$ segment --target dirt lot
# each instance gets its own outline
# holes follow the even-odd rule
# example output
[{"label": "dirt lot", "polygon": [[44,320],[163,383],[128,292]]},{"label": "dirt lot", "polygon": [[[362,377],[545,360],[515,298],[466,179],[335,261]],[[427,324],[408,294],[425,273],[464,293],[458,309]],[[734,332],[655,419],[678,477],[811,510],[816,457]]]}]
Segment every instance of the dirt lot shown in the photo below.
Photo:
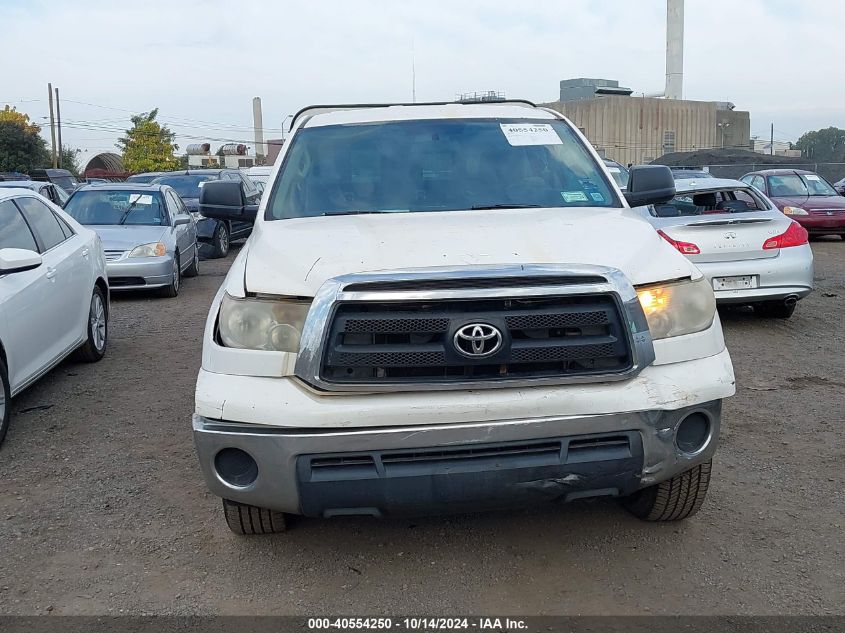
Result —
[{"label": "dirt lot", "polygon": [[845,448],[845,242],[816,241],[817,289],[788,322],[762,321],[746,313],[724,313],[723,320],[739,383],[737,396],[726,403],[722,441],[709,498],[700,514],[682,524],[646,524],[633,519],[611,500],[506,513],[412,520],[338,519],[328,521],[300,520],[288,534],[274,537],[237,538],[226,529],[218,500],[206,492],[195,461],[190,430],[194,382],[200,359],[200,338],[207,307],[230,261],[205,262],[199,279],[188,279],[176,301],[141,296],[114,300],[109,356],[97,365],[64,364],[14,402],[12,427],[0,454],[0,614],[211,613],[313,614],[320,613],[528,614],[657,613],[845,614]]}]

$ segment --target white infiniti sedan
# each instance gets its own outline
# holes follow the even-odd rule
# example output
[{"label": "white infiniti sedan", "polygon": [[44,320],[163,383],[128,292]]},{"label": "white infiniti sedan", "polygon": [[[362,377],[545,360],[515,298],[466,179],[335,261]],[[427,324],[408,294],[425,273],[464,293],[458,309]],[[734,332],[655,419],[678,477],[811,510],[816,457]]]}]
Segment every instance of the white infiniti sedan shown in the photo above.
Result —
[{"label": "white infiniti sedan", "polygon": [[97,362],[104,356],[107,348],[109,299],[105,259],[100,239],[95,232],[82,226],[45,198],[28,189],[0,189],[0,384],[0,443],[5,436],[10,423],[11,397],[24,390],[73,352],[82,361]]}]

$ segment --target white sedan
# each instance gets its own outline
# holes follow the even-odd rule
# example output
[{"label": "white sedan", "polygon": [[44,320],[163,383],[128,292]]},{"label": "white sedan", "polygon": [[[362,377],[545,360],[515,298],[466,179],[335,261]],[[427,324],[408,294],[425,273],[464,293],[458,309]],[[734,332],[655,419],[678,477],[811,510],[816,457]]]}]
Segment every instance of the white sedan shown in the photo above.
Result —
[{"label": "white sedan", "polygon": [[58,207],[33,191],[20,189],[0,189],[0,383],[0,443],[6,435],[10,421],[11,398],[32,384],[73,352],[82,361],[95,362],[104,356],[107,347],[109,299],[105,259],[100,239],[95,232],[80,225]]}]

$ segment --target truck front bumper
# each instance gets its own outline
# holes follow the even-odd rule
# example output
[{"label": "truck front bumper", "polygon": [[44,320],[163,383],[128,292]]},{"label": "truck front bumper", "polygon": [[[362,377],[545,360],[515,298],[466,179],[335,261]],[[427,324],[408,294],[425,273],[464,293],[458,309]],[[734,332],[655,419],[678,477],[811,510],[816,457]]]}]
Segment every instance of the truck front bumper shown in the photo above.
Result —
[{"label": "truck front bumper", "polygon": [[[717,446],[720,425],[721,399],[672,410],[653,410],[607,414],[562,416],[453,424],[328,429],[271,427],[214,420],[197,415],[193,417],[194,438],[204,478],[212,492],[227,499],[290,513],[325,517],[346,514],[388,515],[471,511],[549,500],[568,501],[584,497],[625,495],[670,478],[711,458]],[[707,429],[693,449],[676,438],[679,426],[692,422]]]}]

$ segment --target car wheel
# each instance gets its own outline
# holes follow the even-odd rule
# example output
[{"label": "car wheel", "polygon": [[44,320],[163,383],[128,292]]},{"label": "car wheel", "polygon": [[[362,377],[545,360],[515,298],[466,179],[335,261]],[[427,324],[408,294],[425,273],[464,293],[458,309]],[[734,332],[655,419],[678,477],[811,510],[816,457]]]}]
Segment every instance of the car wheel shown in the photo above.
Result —
[{"label": "car wheel", "polygon": [[10,387],[7,369],[2,359],[0,359],[0,389],[0,444],[2,444],[10,424],[11,412],[11,406]]},{"label": "car wheel", "polygon": [[222,499],[225,518],[229,529],[236,534],[243,535],[254,535],[280,533],[286,531],[286,522],[284,513],[254,506]]},{"label": "car wheel", "polygon": [[213,253],[213,258],[225,258],[229,251],[230,241],[230,237],[228,229],[224,222],[218,222],[212,239]]},{"label": "car wheel", "polygon": [[199,275],[199,244],[196,244],[195,246],[193,259],[190,266],[185,270],[184,275],[187,277],[195,277]]},{"label": "car wheel", "polygon": [[108,341],[108,313],[104,293],[99,287],[95,286],[91,297],[87,327],[87,341],[74,353],[77,359],[86,362],[96,362],[102,359],[106,352]]},{"label": "car wheel", "polygon": [[685,519],[697,513],[705,499],[711,477],[712,459],[659,484],[645,488],[624,499],[623,503],[630,512],[639,518],[648,521],[672,521]]},{"label": "car wheel", "polygon": [[161,296],[169,298],[174,298],[178,296],[180,288],[181,274],[180,266],[178,256],[174,254],[172,277],[171,283],[161,289]]},{"label": "car wheel", "polygon": [[780,301],[773,301],[771,302],[764,302],[754,306],[755,314],[760,317],[767,318],[771,318],[788,319],[793,315],[797,302],[787,303]]}]

